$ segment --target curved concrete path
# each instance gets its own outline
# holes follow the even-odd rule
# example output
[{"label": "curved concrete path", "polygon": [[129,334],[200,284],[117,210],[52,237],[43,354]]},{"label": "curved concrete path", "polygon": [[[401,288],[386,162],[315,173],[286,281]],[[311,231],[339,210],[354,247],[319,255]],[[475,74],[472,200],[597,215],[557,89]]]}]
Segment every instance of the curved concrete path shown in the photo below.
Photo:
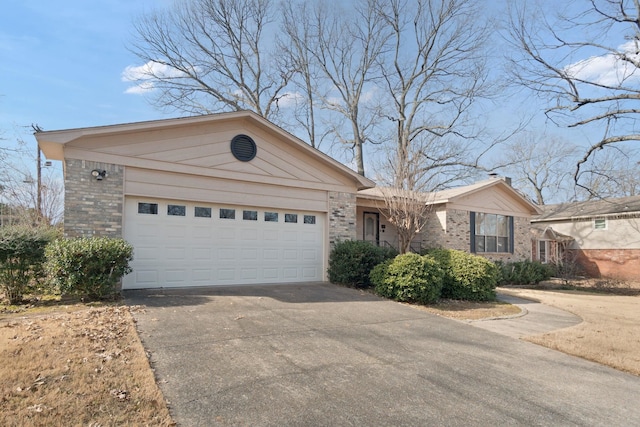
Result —
[{"label": "curved concrete path", "polygon": [[536,301],[525,299],[502,293],[498,293],[498,299],[505,302],[518,306],[522,311],[519,315],[512,316],[505,318],[487,319],[468,322],[474,326],[514,338],[520,338],[544,333],[576,325],[583,321],[580,317],[568,312]]}]

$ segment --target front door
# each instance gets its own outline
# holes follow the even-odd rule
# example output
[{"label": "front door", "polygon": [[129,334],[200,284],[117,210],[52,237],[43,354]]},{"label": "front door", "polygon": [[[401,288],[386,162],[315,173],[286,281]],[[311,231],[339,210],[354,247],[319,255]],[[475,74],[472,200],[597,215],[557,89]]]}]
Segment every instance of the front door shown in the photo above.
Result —
[{"label": "front door", "polygon": [[364,234],[363,239],[372,243],[375,245],[379,245],[379,213],[364,212]]}]

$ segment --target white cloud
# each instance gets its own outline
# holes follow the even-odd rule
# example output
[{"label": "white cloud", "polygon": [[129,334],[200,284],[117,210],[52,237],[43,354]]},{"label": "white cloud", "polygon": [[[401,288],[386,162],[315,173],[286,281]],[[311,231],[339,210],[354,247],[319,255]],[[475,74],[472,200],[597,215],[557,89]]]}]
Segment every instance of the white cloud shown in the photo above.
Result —
[{"label": "white cloud", "polygon": [[[640,71],[633,65],[626,61],[623,61],[613,54],[607,54],[600,56],[594,56],[566,66],[564,70],[572,77],[594,82],[604,85],[616,86],[629,79],[640,81]],[[640,53],[637,48],[635,41],[630,41],[618,47],[618,51],[626,53],[633,61],[640,61]]]},{"label": "white cloud", "polygon": [[154,81],[160,78],[182,77],[183,73],[167,65],[152,61],[150,61],[145,64],[140,66],[128,66],[122,71],[121,80],[125,82],[133,82],[136,84],[126,89],[125,93],[134,94],[142,94],[150,92],[155,89],[155,85]]},{"label": "white cloud", "polygon": [[280,108],[295,107],[298,103],[303,101],[304,98],[302,94],[298,92],[287,92],[282,95],[278,101],[278,105]]}]

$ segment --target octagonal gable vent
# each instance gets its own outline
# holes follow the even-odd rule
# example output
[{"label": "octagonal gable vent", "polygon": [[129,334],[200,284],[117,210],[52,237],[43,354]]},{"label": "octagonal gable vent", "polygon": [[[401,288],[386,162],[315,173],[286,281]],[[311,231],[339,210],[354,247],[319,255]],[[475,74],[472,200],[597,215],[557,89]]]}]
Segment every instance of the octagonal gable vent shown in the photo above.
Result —
[{"label": "octagonal gable vent", "polygon": [[243,134],[239,134],[234,137],[231,141],[231,151],[235,158],[240,161],[247,162],[251,160],[256,156],[257,152],[257,148],[256,144],[252,138],[248,136]]}]

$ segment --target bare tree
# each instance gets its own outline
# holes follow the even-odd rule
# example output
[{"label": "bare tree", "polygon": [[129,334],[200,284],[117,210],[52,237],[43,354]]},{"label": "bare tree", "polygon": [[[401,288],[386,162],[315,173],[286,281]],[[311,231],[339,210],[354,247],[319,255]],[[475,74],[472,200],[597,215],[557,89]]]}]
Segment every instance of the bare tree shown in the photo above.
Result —
[{"label": "bare tree", "polygon": [[268,32],[273,31],[275,11],[271,0],[186,0],[175,3],[172,9],[143,15],[135,24],[136,39],[130,49],[144,62],[145,66],[129,69],[126,77],[139,83],[141,89],[157,89],[155,101],[159,107],[169,107],[192,114],[249,109],[266,118],[274,120],[278,111],[278,102],[285,94],[285,90],[293,71],[279,68],[273,56],[278,54],[268,47],[274,41]]},{"label": "bare tree", "polygon": [[489,36],[488,25],[482,21],[478,3],[470,0],[445,0],[408,2],[403,0],[393,0],[377,4],[378,12],[392,32],[389,51],[378,61],[386,89],[386,117],[394,123],[395,130],[392,138],[395,148],[393,159],[394,187],[410,190],[430,190],[437,172],[445,170],[459,179],[457,172],[469,170],[478,166],[477,146],[480,138],[480,132],[470,113],[476,101],[487,95],[488,84],[485,47]]},{"label": "bare tree", "polygon": [[310,105],[313,105],[313,96],[321,104],[323,108],[337,114],[339,118],[327,129],[339,141],[353,150],[357,173],[365,175],[363,148],[364,144],[373,141],[371,136],[378,119],[376,112],[377,102],[366,102],[371,99],[372,84],[375,80],[374,68],[385,46],[389,32],[377,11],[376,0],[363,0],[355,2],[354,11],[350,13],[337,9],[330,9],[321,3],[312,8],[303,5],[297,8],[284,8],[284,14],[288,35],[299,56],[308,64],[313,63],[322,79],[310,87],[305,85],[305,92],[309,97]]},{"label": "bare tree", "polygon": [[318,116],[317,111],[320,107],[317,102],[315,94],[322,90],[318,86],[320,72],[318,70],[313,55],[308,47],[312,44],[312,38],[315,32],[311,26],[310,20],[299,18],[310,16],[309,3],[303,3],[287,2],[282,4],[282,17],[284,34],[277,41],[278,49],[281,53],[280,57],[281,67],[285,69],[289,68],[295,70],[290,83],[299,91],[287,94],[288,98],[294,102],[293,118],[294,122],[305,130],[311,146],[318,149],[324,135],[318,135],[319,127],[316,121]]},{"label": "bare tree", "polygon": [[510,13],[510,35],[521,53],[512,58],[514,81],[532,90],[549,103],[544,113],[555,123],[573,128],[586,128],[598,136],[577,162],[574,177],[575,183],[589,191],[588,186],[580,182],[582,168],[593,154],[604,147],[629,141],[640,141],[635,125],[640,113],[637,105],[640,98],[640,71],[640,2],[636,0],[589,0],[578,4],[574,2],[557,7],[555,14],[544,13],[540,10],[532,10],[531,3],[520,3]]},{"label": "bare tree", "polygon": [[429,193],[410,191],[405,189],[394,187],[381,187],[380,189],[384,202],[384,206],[380,208],[380,212],[385,216],[390,223],[394,225],[398,234],[399,253],[405,253],[410,250],[412,241],[422,232],[428,220],[432,206],[429,202]]},{"label": "bare tree", "polygon": [[[7,220],[11,223],[31,224],[35,225],[44,224],[50,225],[60,222],[62,218],[64,189],[60,177],[50,168],[37,163],[37,157],[24,141],[18,141],[18,146],[11,151],[11,155],[4,158],[3,167],[0,173],[0,199],[2,203],[3,210],[0,214],[8,215]],[[34,163],[42,174],[39,181],[32,176],[32,171]]]},{"label": "bare tree", "polygon": [[640,195],[640,150],[631,150],[621,146],[609,146],[602,150],[598,150],[591,155],[588,161],[581,166],[579,179],[584,184],[579,187],[576,195],[579,200],[587,200],[595,198],[613,198]]},{"label": "bare tree", "polygon": [[504,151],[504,163],[511,165],[505,169],[512,178],[514,185],[529,195],[539,205],[544,205],[552,196],[566,201],[571,191],[571,165],[574,160],[579,149],[572,144],[555,137],[527,133],[519,136]]}]

